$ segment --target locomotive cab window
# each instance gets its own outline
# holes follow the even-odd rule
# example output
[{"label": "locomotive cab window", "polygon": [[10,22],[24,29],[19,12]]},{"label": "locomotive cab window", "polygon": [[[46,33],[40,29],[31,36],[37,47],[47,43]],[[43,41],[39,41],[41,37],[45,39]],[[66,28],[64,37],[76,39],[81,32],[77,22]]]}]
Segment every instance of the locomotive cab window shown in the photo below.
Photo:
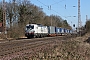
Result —
[{"label": "locomotive cab window", "polygon": [[29,25],[28,27],[27,25],[27,29],[34,29],[34,26]]}]

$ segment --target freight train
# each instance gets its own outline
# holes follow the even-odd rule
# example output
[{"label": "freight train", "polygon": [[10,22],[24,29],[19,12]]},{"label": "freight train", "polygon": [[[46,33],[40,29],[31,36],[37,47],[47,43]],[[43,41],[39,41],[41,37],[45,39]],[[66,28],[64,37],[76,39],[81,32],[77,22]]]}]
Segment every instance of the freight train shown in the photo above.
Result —
[{"label": "freight train", "polygon": [[39,38],[40,37],[53,36],[63,35],[72,34],[72,30],[64,28],[51,26],[44,26],[40,24],[27,24],[25,30],[25,36],[28,38],[33,38],[31,37],[37,38],[35,37]]}]

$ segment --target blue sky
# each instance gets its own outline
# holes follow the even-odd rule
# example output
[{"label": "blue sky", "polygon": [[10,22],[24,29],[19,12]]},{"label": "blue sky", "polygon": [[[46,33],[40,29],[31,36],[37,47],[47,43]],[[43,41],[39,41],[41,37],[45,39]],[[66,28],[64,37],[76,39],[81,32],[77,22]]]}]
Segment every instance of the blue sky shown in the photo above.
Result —
[{"label": "blue sky", "polygon": [[[46,14],[47,15],[52,15],[50,14],[57,15],[61,16],[64,20],[65,18],[70,25],[76,24],[74,25],[78,26],[78,0],[31,0],[31,4],[32,3],[42,8],[43,8],[43,10]],[[85,25],[86,20],[86,16],[87,14],[89,19],[90,15],[90,7],[89,9],[90,4],[90,0],[81,0],[80,3],[81,3],[80,6],[81,4],[80,10],[81,8],[80,13],[81,11],[81,17],[82,25]],[[46,6],[50,6],[49,7],[51,6],[51,10]],[[65,10],[65,6],[66,4],[66,8]],[[72,17],[74,16],[75,16],[77,17]],[[77,7],[72,7],[75,6]],[[69,17],[70,15],[71,17]]]},{"label": "blue sky", "polygon": [[[66,19],[68,23],[72,26],[74,24],[75,24],[77,28],[78,24],[78,0],[30,0],[32,4],[37,5],[39,7],[43,8],[43,10],[46,14],[47,15],[51,15],[51,14],[60,16],[64,19]],[[90,19],[90,7],[89,9],[90,4],[90,0],[83,0],[79,1],[81,2],[80,6],[81,4],[80,10],[81,8],[80,12],[81,10],[81,17],[82,25],[85,25],[86,19],[86,15],[88,15],[88,19]],[[50,11],[50,7],[51,5],[51,9]],[[66,4],[66,9],[65,7]],[[72,7],[75,6],[77,7]],[[75,16],[77,17],[72,17]],[[9,0],[5,0],[7,1]],[[49,5],[49,9],[48,7]],[[71,17],[70,18],[70,16],[71,16]]]}]

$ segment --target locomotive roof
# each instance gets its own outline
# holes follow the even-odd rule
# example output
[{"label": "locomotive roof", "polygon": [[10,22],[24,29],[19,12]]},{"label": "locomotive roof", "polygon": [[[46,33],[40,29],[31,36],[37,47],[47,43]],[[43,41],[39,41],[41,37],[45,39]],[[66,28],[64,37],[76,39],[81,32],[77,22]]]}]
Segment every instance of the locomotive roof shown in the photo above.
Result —
[{"label": "locomotive roof", "polygon": [[28,24],[25,26],[33,25],[37,25],[42,26],[44,25],[38,24]]}]

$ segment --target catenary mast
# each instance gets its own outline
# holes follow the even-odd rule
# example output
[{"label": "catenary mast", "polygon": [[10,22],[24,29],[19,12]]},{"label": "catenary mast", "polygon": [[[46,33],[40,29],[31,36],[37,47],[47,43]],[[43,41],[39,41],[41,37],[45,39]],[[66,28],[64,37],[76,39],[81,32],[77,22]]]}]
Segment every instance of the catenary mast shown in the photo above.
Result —
[{"label": "catenary mast", "polygon": [[78,0],[78,29],[80,29],[82,25],[81,20],[80,8],[80,0]]}]

